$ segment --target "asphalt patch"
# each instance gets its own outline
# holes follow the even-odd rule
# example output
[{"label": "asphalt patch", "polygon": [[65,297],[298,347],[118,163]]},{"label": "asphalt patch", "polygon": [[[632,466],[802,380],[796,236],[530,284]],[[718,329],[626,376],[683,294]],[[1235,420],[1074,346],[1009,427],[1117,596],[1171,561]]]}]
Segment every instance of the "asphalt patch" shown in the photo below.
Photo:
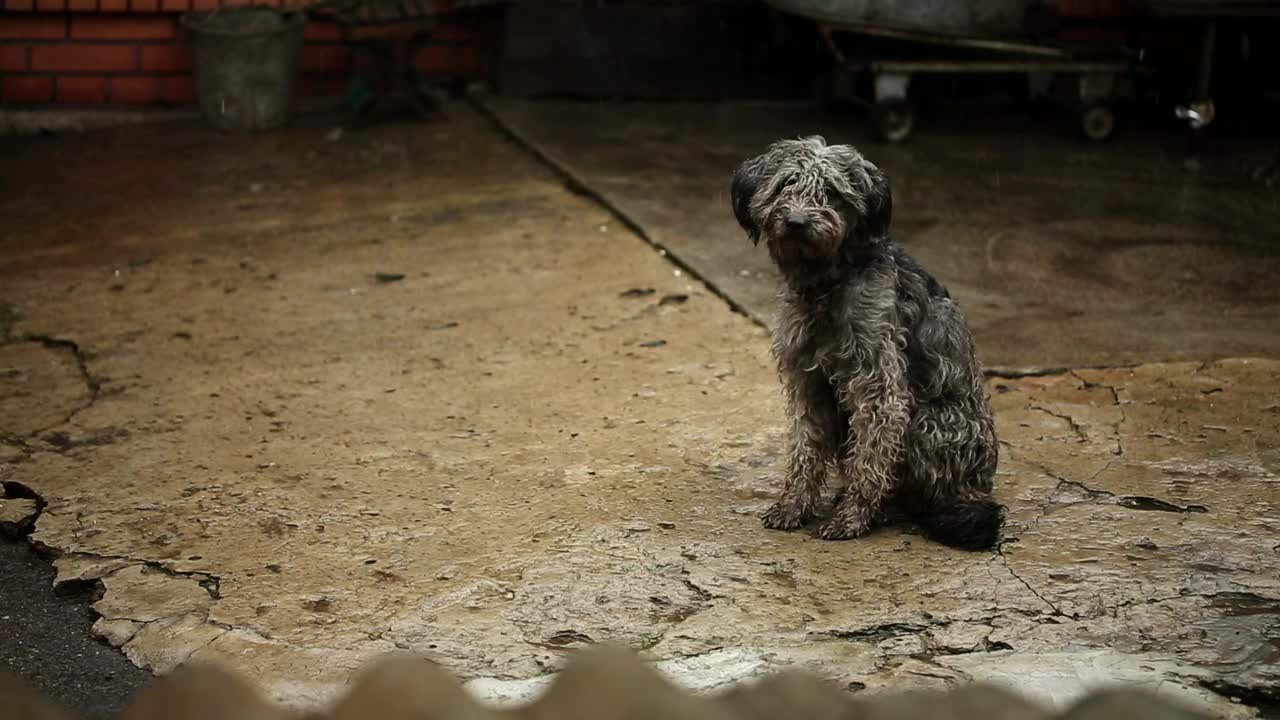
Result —
[{"label": "asphalt patch", "polygon": [[150,678],[149,673],[131,664],[120,652],[94,637],[91,627],[96,618],[90,606],[94,600],[95,588],[88,584],[54,592],[54,570],[48,562],[37,555],[26,540],[0,539],[0,636],[0,671],[12,674],[80,718],[87,720],[115,717],[131,696]]}]

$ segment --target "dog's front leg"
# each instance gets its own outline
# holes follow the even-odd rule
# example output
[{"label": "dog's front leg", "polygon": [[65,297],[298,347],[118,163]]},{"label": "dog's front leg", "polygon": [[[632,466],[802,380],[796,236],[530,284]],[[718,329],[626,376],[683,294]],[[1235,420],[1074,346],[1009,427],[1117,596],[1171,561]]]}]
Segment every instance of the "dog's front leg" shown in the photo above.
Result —
[{"label": "dog's front leg", "polygon": [[783,375],[788,411],[791,421],[787,467],[784,487],[781,497],[763,516],[765,528],[784,530],[799,528],[813,516],[826,482],[827,463],[833,459],[839,444],[835,436],[838,414],[834,390],[830,382],[820,370],[797,369]]},{"label": "dog's front leg", "polygon": [[868,533],[883,513],[885,503],[894,493],[897,466],[902,456],[911,409],[911,395],[907,385],[904,359],[893,342],[887,341],[878,349],[868,364],[842,385],[839,403],[850,411],[848,440],[840,458],[840,466],[846,488],[830,519],[819,528],[819,537],[831,540],[851,539]]}]

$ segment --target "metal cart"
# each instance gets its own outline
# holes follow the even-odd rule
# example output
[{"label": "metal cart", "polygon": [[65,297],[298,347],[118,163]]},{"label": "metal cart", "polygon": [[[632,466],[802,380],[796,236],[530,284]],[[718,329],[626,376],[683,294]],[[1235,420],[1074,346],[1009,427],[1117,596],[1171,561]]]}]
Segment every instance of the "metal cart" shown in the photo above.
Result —
[{"label": "metal cart", "polygon": [[[837,74],[821,92],[870,107],[880,139],[890,142],[904,141],[914,129],[914,116],[907,94],[913,76],[923,74],[1026,74],[1033,94],[1047,93],[1056,75],[1074,78],[1074,97],[1081,131],[1088,139],[1103,140],[1111,136],[1116,124],[1113,102],[1122,94],[1125,79],[1143,69],[1137,54],[1103,55],[1085,49],[948,30],[937,30],[844,18],[825,12],[813,12],[813,2],[767,0],[774,9],[813,21],[823,42],[836,63]],[[888,46],[912,49],[912,55],[934,55],[921,59],[893,59],[880,52],[871,58],[858,53],[858,39],[877,39]],[[870,100],[856,96],[852,80],[859,73],[871,73],[874,96]],[[864,3],[848,3],[854,10]]]}]

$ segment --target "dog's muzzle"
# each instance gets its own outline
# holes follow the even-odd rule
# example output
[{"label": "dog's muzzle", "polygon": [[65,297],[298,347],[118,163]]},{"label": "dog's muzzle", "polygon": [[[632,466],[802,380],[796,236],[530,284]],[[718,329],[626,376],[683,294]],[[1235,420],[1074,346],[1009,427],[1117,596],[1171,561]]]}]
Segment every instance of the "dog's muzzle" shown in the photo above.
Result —
[{"label": "dog's muzzle", "polygon": [[778,231],[773,239],[776,249],[781,258],[800,260],[816,260],[829,257],[834,251],[833,243],[820,232],[816,232],[817,228],[811,217],[802,213],[789,213],[781,218],[777,225]]}]

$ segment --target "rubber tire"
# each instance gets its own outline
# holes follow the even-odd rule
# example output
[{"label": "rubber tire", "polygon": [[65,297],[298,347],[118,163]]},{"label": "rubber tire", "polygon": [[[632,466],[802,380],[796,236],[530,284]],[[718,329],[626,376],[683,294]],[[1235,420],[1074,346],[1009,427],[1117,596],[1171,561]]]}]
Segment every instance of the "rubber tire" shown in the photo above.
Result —
[{"label": "rubber tire", "polygon": [[914,126],[914,113],[909,103],[905,101],[887,101],[876,106],[873,112],[876,135],[881,142],[894,143],[905,141],[910,135]]},{"label": "rubber tire", "polygon": [[1113,135],[1116,127],[1116,120],[1114,112],[1109,106],[1100,103],[1087,106],[1080,111],[1079,119],[1081,132],[1085,138],[1097,142],[1105,141]]}]

